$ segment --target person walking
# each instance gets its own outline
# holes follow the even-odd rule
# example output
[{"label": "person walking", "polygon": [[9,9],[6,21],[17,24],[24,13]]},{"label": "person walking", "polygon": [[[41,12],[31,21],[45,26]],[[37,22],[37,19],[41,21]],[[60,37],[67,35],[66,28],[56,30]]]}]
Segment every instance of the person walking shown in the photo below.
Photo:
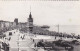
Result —
[{"label": "person walking", "polygon": [[1,51],[1,44],[0,46],[0,51]]},{"label": "person walking", "polygon": [[7,47],[7,51],[9,51],[9,44],[5,44],[7,45],[6,49]]}]

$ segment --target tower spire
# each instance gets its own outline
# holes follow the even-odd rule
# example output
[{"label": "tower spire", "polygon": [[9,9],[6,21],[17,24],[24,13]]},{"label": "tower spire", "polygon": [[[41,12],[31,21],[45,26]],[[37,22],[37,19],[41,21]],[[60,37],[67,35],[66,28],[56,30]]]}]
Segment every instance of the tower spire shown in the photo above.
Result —
[{"label": "tower spire", "polygon": [[31,5],[30,7],[30,13],[29,18],[32,18],[31,11]]},{"label": "tower spire", "polygon": [[31,13],[31,4],[30,6],[30,15]]}]

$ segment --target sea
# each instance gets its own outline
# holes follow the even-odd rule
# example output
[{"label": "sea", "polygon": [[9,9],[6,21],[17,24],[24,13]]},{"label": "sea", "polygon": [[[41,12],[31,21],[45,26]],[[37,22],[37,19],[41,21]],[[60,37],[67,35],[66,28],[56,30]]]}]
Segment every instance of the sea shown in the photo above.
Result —
[{"label": "sea", "polygon": [[49,30],[52,31],[56,31],[57,33],[59,29],[59,32],[70,34],[74,33],[76,35],[80,35],[80,25],[58,25],[60,26],[56,25],[52,25],[54,26],[50,26]]}]

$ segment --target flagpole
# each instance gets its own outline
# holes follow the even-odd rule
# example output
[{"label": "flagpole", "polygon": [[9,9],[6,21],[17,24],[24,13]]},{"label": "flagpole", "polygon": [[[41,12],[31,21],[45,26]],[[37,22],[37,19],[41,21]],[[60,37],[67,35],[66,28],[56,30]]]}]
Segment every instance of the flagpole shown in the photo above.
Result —
[{"label": "flagpole", "polygon": [[58,34],[59,32],[59,23],[58,25]]}]

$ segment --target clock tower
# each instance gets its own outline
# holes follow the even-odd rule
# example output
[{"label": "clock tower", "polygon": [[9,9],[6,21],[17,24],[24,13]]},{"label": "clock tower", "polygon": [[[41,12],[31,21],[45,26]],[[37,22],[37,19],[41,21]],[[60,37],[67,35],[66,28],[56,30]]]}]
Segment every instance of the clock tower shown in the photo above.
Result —
[{"label": "clock tower", "polygon": [[29,33],[32,33],[33,31],[33,19],[31,13],[32,12],[30,12],[28,20],[28,25]]}]

